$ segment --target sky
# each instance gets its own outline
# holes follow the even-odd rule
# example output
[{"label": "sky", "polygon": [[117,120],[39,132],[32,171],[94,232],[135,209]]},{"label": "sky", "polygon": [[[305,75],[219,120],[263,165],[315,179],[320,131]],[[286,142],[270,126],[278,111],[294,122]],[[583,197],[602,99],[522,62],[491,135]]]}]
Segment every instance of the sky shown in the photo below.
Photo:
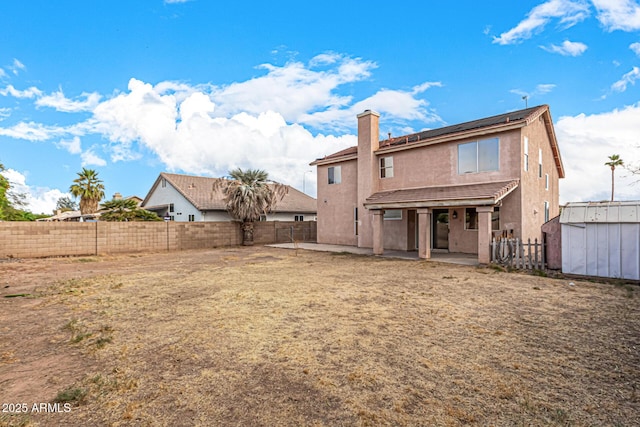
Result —
[{"label": "sky", "polygon": [[[266,169],[270,177],[316,196],[315,159],[356,144],[357,114],[368,108],[380,112],[380,134],[397,136],[472,120],[543,104],[549,104],[567,177],[560,182],[560,202],[608,200],[611,196],[611,170],[603,164],[615,153],[627,164],[640,166],[640,3],[636,0],[576,0],[516,1],[508,0],[443,2],[439,1],[275,1],[143,0],[137,1],[25,0],[0,2],[0,159],[15,190],[27,195],[29,211],[49,214],[83,168],[95,169],[103,181],[107,200],[115,193],[145,197],[161,171],[219,177],[238,167]],[[616,200],[640,200],[640,177],[618,167],[615,174]]]}]

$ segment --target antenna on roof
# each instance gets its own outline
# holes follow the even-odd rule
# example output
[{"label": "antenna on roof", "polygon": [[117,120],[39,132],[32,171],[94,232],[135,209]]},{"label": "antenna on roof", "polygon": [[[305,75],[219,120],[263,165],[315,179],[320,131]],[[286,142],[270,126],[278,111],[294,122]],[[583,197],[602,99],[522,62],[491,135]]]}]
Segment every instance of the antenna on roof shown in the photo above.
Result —
[{"label": "antenna on roof", "polygon": [[522,98],[525,102],[525,108],[528,108],[528,95],[524,95],[523,97],[522,95]]}]

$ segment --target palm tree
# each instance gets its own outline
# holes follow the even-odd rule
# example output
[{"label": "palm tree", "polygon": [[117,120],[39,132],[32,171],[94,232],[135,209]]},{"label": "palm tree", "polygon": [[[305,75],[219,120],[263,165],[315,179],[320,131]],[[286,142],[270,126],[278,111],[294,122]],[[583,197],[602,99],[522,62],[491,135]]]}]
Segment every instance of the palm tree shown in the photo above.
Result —
[{"label": "palm tree", "polygon": [[613,154],[615,155],[608,156],[608,157],[610,161],[605,163],[606,166],[610,166],[611,170],[611,182],[612,180],[611,189],[611,201],[614,201],[614,172],[616,167],[620,166],[624,166],[624,162],[623,161],[618,154]]},{"label": "palm tree", "polygon": [[157,214],[138,207],[138,205],[136,201],[132,199],[112,199],[101,204],[101,208],[102,212],[100,218],[101,221],[160,221],[162,220]]},{"label": "palm tree", "polygon": [[73,196],[80,197],[80,208],[81,214],[89,214],[97,212],[99,202],[104,196],[104,186],[102,182],[98,177],[98,174],[95,170],[83,168],[82,172],[78,172],[78,178],[74,179],[74,184],[70,186],[70,191]]},{"label": "palm tree", "polygon": [[226,208],[231,217],[241,222],[243,233],[243,245],[253,245],[253,238],[254,222],[259,221],[260,217],[269,213],[288,192],[288,187],[279,183],[269,182],[267,172],[260,170],[243,170],[239,168],[229,172],[230,178],[217,181],[214,191],[219,189],[223,191]]}]

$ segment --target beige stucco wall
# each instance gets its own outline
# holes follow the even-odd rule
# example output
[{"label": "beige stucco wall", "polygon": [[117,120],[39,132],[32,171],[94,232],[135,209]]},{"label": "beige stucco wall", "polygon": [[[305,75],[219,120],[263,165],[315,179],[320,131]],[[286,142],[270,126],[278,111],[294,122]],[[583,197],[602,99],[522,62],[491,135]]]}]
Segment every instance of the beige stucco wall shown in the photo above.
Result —
[{"label": "beige stucco wall", "polygon": [[386,151],[378,152],[376,156],[376,164],[379,165],[379,158],[392,156],[394,165],[394,176],[390,178],[380,178],[378,165],[376,176],[379,182],[379,191],[440,185],[448,185],[478,183],[496,181],[504,181],[518,178],[518,163],[514,164],[514,160],[518,161],[520,150],[520,133],[518,129],[488,136],[487,137],[499,137],[500,141],[499,155],[500,159],[499,170],[495,171],[464,174],[458,174],[458,145],[469,142],[475,141],[486,137],[462,139],[458,141],[442,143],[426,147],[392,152]]},{"label": "beige stucco wall", "polygon": [[[549,219],[559,215],[559,174],[553,156],[547,131],[544,122],[539,118],[522,130],[522,142],[525,136],[529,138],[529,170],[524,172],[524,141],[521,145],[520,166],[520,192],[522,211],[522,229],[519,237],[526,239],[541,239],[541,227],[544,222],[544,201],[548,201],[550,206]],[[542,148],[542,178],[538,174],[539,148]],[[545,174],[549,174],[550,185],[548,190],[545,189]]]},{"label": "beige stucco wall", "polygon": [[[550,218],[559,214],[558,193],[558,172],[554,161],[546,126],[541,118],[524,127],[481,136],[408,149],[398,148],[375,150],[378,145],[378,132],[371,126],[377,123],[377,117],[359,115],[359,137],[358,160],[336,163],[342,165],[342,184],[329,186],[327,182],[327,165],[318,165],[318,237],[322,243],[352,244],[364,247],[372,247],[372,213],[362,205],[364,200],[375,192],[429,186],[482,183],[520,179],[520,185],[502,200],[500,207],[500,228],[519,238],[540,238],[540,228],[544,221],[544,200],[549,202]],[[499,137],[499,170],[478,173],[458,174],[458,145],[477,140]],[[452,218],[453,208],[449,209],[450,219],[449,250],[453,252],[478,253],[478,230],[464,230],[464,207],[459,207],[456,221]],[[384,248],[389,249],[411,250],[415,245],[408,219],[408,210],[404,209],[402,220],[384,221]],[[380,157],[393,157],[394,176],[390,178],[380,178]],[[359,206],[359,238],[353,238],[353,207]],[[529,137],[529,171],[524,172],[524,136]],[[538,148],[543,150],[543,178],[538,177]],[[549,189],[545,190],[545,174],[549,174]]]},{"label": "beige stucco wall", "polygon": [[318,184],[317,194],[318,216],[317,214],[318,243],[350,245],[357,246],[357,238],[355,234],[354,217],[354,209],[357,205],[357,165],[356,160],[336,163],[330,166],[341,166],[342,179],[340,184],[328,184],[328,166],[320,164],[317,168]]}]

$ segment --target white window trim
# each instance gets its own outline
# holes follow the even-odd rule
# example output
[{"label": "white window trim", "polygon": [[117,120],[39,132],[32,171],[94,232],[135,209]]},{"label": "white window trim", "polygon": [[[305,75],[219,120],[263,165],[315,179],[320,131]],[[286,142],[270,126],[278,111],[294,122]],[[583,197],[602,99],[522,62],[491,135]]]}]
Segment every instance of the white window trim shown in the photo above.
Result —
[{"label": "white window trim", "polygon": [[542,150],[540,147],[539,152],[539,167],[538,174],[539,178],[542,178],[543,174],[542,173],[542,166],[543,162],[542,155]]},{"label": "white window trim", "polygon": [[[389,209],[384,211],[384,215],[383,216],[384,220],[402,220],[402,209]],[[398,212],[399,216],[395,213]]]},{"label": "white window trim", "polygon": [[[327,181],[328,185],[332,185],[341,184],[341,166],[337,165],[339,166],[330,166],[327,170]],[[329,182],[329,172],[332,168],[333,170],[333,182]]]},{"label": "white window trim", "polygon": [[525,135],[524,140],[524,170],[526,173],[529,169],[529,139]]},{"label": "white window trim", "polygon": [[[500,137],[493,137],[495,138],[478,139],[480,140],[464,142],[459,144],[458,145],[457,159],[458,163],[457,167],[458,171],[458,175],[463,175],[480,173],[495,172],[500,170]],[[489,141],[492,140],[497,140],[498,145],[497,160],[497,168],[495,169],[479,170],[479,151],[480,143],[484,141]],[[460,146],[469,144],[475,144],[476,149],[475,158],[476,163],[475,167],[475,171],[460,172]]]},{"label": "white window trim", "polygon": [[388,156],[386,157],[381,157],[379,160],[379,175],[381,179],[392,178],[394,177],[394,171],[393,156]]}]

